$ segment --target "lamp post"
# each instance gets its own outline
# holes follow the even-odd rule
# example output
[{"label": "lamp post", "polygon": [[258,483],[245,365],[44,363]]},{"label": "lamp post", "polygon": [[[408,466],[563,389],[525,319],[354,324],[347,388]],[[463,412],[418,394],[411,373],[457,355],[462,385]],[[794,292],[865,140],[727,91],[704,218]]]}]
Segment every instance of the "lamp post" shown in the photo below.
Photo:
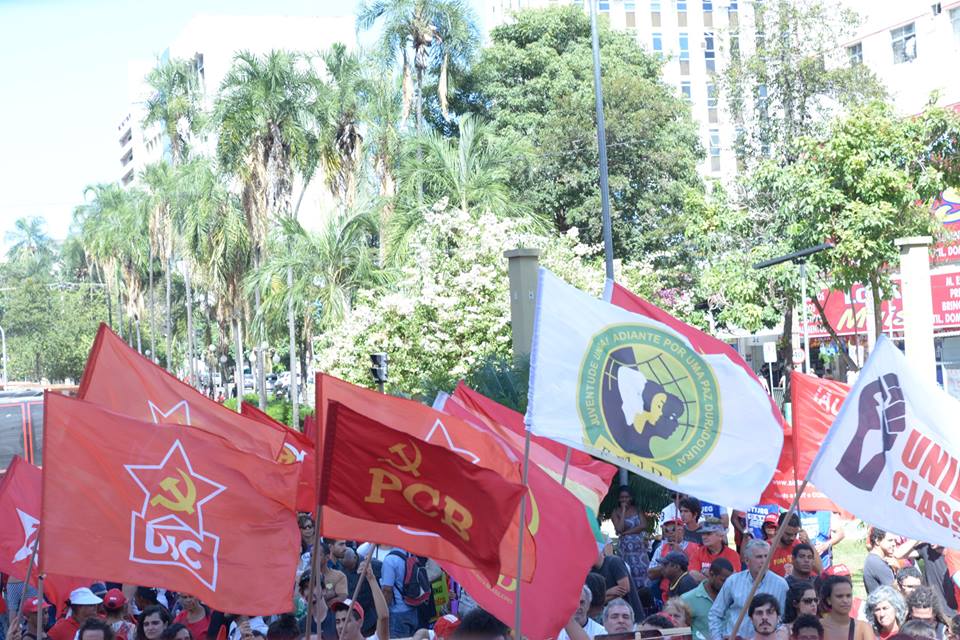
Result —
[{"label": "lamp post", "polygon": [[786,262],[799,263],[800,269],[802,304],[801,309],[801,314],[803,326],[803,337],[805,358],[803,372],[810,373],[810,357],[809,328],[807,318],[807,279],[806,262],[808,257],[817,253],[834,248],[832,243],[826,242],[791,253],[754,264],[753,268],[758,270]]},{"label": "lamp post", "polygon": [[388,376],[388,354],[381,352],[370,354],[371,366],[370,370],[371,374],[377,384],[379,392],[384,393],[384,386]]}]

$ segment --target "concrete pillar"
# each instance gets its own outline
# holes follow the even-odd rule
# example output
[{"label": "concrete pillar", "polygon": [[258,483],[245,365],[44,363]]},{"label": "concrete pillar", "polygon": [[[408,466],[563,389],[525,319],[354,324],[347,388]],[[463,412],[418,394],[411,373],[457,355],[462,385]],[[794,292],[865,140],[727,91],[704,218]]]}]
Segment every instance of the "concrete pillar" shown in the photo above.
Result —
[{"label": "concrete pillar", "polygon": [[531,351],[537,286],[540,249],[519,248],[507,251],[503,254],[508,260],[511,312],[512,344],[515,358],[528,357]]},{"label": "concrete pillar", "polygon": [[936,378],[936,364],[933,331],[932,302],[929,262],[929,246],[933,239],[928,236],[899,238],[895,242],[900,249],[901,287],[903,310],[905,349],[906,356],[913,366],[921,375]]}]

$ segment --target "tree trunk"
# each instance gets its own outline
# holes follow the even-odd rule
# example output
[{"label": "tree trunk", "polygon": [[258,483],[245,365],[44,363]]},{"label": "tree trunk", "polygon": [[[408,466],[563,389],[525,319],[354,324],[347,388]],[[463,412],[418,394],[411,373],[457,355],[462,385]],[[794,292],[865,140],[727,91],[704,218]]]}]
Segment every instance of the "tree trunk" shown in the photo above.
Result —
[{"label": "tree trunk", "polygon": [[119,280],[118,282],[118,289],[117,293],[118,307],[117,311],[118,319],[117,326],[118,330],[118,334],[121,340],[124,338],[123,333],[124,333],[123,328],[124,316],[125,314],[123,304],[122,289],[119,285]]},{"label": "tree trunk", "polygon": [[152,361],[157,362],[157,357],[155,343],[156,326],[155,319],[155,302],[154,279],[154,253],[152,243],[149,252],[149,260],[148,273],[149,279],[150,321],[150,357]]},{"label": "tree trunk", "polygon": [[849,370],[856,371],[860,369],[850,356],[846,349],[842,347],[843,343],[832,326],[829,322],[825,313],[825,310],[817,296],[815,295],[811,297],[820,317],[821,322],[828,332],[832,339],[836,344],[838,348],[838,353],[844,365]]},{"label": "tree trunk", "polygon": [[196,352],[194,331],[192,317],[192,305],[193,301],[192,297],[191,274],[189,261],[186,261],[185,274],[185,294],[186,298],[187,332],[188,369],[190,380],[190,385],[196,388],[197,384],[195,361]]},{"label": "tree trunk", "polygon": [[882,302],[881,298],[878,278],[873,272],[870,276],[870,283],[874,315],[875,335],[877,339],[883,334]]},{"label": "tree trunk", "polygon": [[[265,378],[263,350],[264,339],[262,333],[263,322],[261,316],[261,295],[259,287],[255,287],[254,294],[254,299],[255,311],[254,315],[255,331],[252,332],[255,338],[256,371],[257,379],[258,404],[260,409],[266,411],[267,401],[265,385]],[[260,249],[259,247],[254,250],[255,270],[259,269],[261,261]]]},{"label": "tree trunk", "polygon": [[235,373],[237,406],[236,410],[240,414],[243,395],[244,380],[243,373],[244,352],[242,336],[242,321],[238,310],[234,323],[235,329],[236,355],[235,360]]},{"label": "tree trunk", "polygon": [[296,344],[296,327],[294,311],[293,290],[293,283],[294,279],[292,266],[287,267],[288,304],[289,356],[291,413],[291,427],[299,430],[299,387],[297,378],[298,366]]},{"label": "tree trunk", "polygon": [[785,403],[790,401],[791,376],[792,370],[789,363],[792,363],[792,334],[793,306],[789,303],[784,314],[784,327],[783,331],[782,342],[778,351],[779,359],[783,366],[784,396],[781,405],[781,410]]},{"label": "tree trunk", "polygon": [[138,353],[142,354],[141,330],[139,314],[136,314],[134,318],[136,334],[137,347]]},{"label": "tree trunk", "polygon": [[171,370],[172,346],[172,310],[171,299],[173,259],[172,253],[167,255],[167,265],[165,271],[165,331],[166,351],[165,358],[167,371]]}]

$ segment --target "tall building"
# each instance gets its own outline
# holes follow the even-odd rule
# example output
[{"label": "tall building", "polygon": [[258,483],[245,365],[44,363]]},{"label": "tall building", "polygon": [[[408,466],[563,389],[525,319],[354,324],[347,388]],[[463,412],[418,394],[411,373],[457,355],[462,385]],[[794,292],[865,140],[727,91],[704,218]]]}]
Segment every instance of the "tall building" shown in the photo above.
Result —
[{"label": "tall building", "polygon": [[[731,50],[740,48],[741,39],[748,49],[751,39],[744,34],[752,33],[753,2],[746,0],[599,0],[598,7],[601,18],[607,18],[612,28],[631,33],[642,48],[664,56],[663,79],[691,104],[692,114],[700,129],[700,138],[707,155],[699,168],[702,176],[727,181],[735,175],[737,168],[734,147],[736,131],[718,98],[718,74],[727,66]],[[589,8],[582,0],[485,0],[483,19],[488,31],[509,21],[513,12],[521,9],[550,7],[570,3]]]}]

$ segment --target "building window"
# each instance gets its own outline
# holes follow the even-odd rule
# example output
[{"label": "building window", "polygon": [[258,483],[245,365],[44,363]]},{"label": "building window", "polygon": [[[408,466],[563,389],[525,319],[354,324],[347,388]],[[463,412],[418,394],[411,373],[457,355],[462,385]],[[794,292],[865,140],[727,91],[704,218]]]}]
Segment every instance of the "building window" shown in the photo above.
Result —
[{"label": "building window", "polygon": [[718,101],[716,89],[716,85],[712,82],[706,83],[707,103],[708,108],[717,108],[718,104]]},{"label": "building window", "polygon": [[689,41],[687,33],[679,33],[679,47],[680,49],[679,60],[684,61],[689,61]]},{"label": "building window", "polygon": [[709,138],[709,153],[710,157],[711,171],[716,172],[720,170],[720,137],[718,129],[710,129]]},{"label": "building window", "polygon": [[681,81],[681,92],[687,102],[692,104],[692,85],[691,81]]},{"label": "building window", "polygon": [[713,10],[713,4],[712,0],[703,0],[703,11],[706,12],[712,12]]},{"label": "building window", "polygon": [[599,11],[606,11],[608,12],[610,8],[610,4],[609,0],[599,0],[598,5]]},{"label": "building window", "polygon": [[659,13],[661,10],[661,4],[659,0],[651,0],[650,5],[650,11],[653,13]]},{"label": "building window", "polygon": [[716,72],[716,62],[715,39],[713,32],[704,32],[704,53],[707,72],[712,73]]},{"label": "building window", "polygon": [[656,32],[652,34],[652,50],[656,52],[662,52],[663,50],[662,33]]},{"label": "building window", "polygon": [[677,18],[677,22],[678,26],[683,27],[687,26],[687,0],[676,0]]},{"label": "building window", "polygon": [[916,57],[916,45],[915,24],[911,23],[902,27],[891,30],[891,39],[894,63],[897,64],[913,61]]},{"label": "building window", "polygon": [[730,0],[728,7],[728,12],[737,12],[738,10],[738,4],[737,0]]},{"label": "building window", "polygon": [[952,24],[953,32],[955,39],[960,40],[960,7],[950,10],[950,19]]},{"label": "building window", "polygon": [[636,5],[636,3],[632,1],[626,1],[628,2],[624,2],[624,7],[625,11],[630,12],[631,12],[635,11]]},{"label": "building window", "polygon": [[687,10],[687,0],[676,0],[676,4],[678,13],[685,13]]},{"label": "building window", "polygon": [[863,63],[863,56],[862,43],[857,43],[848,47],[847,46],[847,51],[849,63],[852,66],[858,65]]},{"label": "building window", "polygon": [[661,26],[661,4],[659,0],[651,0],[650,4],[651,18],[651,24],[653,27],[657,27]]},{"label": "building window", "polygon": [[731,59],[735,60],[739,59],[740,55],[739,40],[739,32],[731,32],[729,35],[729,41],[730,55]]}]

